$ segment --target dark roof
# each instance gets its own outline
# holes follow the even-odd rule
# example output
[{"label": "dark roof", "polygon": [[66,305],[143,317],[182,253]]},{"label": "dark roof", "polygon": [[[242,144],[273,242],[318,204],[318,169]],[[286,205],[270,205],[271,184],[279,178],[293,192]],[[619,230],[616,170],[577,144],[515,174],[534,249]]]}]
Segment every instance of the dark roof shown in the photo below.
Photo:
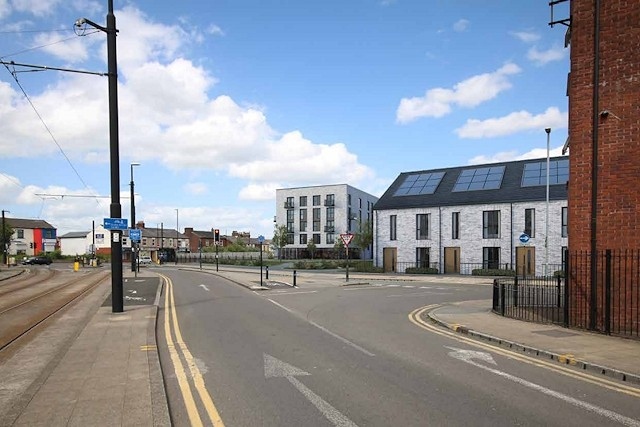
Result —
[{"label": "dark roof", "polygon": [[206,230],[202,231],[194,230],[191,232],[198,237],[201,238],[210,239],[214,239],[214,234],[212,230]]},{"label": "dark roof", "polygon": [[6,218],[5,216],[5,220],[12,228],[31,229],[56,229],[52,225],[47,222],[43,220],[36,219],[36,220],[31,219],[11,218]]},{"label": "dark roof", "polygon": [[92,232],[90,231],[80,231],[78,232],[69,232],[61,236],[59,236],[60,239],[67,238],[85,238]]},{"label": "dark roof", "polygon": [[[469,165],[457,167],[408,172],[401,173],[381,197],[374,206],[374,210],[466,205],[536,201],[546,201],[546,185],[530,186],[521,187],[524,164],[531,163],[546,162],[546,158],[477,165]],[[487,167],[495,168],[505,166],[504,173],[500,188],[496,189],[465,191],[452,191],[460,174],[463,170]],[[419,173],[426,173],[444,172],[444,176],[433,194],[408,195],[395,196],[396,191],[404,182],[407,176]],[[567,200],[567,185],[563,184],[549,185],[549,200]],[[550,157],[550,161],[559,160],[568,160],[569,156]]]}]

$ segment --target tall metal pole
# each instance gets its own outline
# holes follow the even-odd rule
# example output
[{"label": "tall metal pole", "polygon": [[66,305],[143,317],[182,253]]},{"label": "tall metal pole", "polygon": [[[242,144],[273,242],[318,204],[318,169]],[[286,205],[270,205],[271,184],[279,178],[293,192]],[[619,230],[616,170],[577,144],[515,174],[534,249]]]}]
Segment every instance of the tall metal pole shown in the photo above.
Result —
[{"label": "tall metal pole", "polygon": [[[134,166],[139,166],[141,163],[130,163],[130,193],[131,222],[130,229],[137,229],[136,223],[135,214],[135,199],[133,170]],[[136,243],[130,238],[131,247],[132,251],[131,267],[131,271],[137,272],[136,263],[136,254],[137,252]]]},{"label": "tall metal pole", "polygon": [[545,131],[547,134],[547,150],[546,173],[546,214],[545,237],[545,259],[544,274],[546,277],[548,273],[549,253],[548,243],[549,227],[549,186],[550,164],[550,136],[551,128],[546,128]]},{"label": "tall metal pole", "polygon": [[1,232],[2,240],[3,262],[4,266],[8,264],[7,255],[6,238],[5,213],[10,212],[8,211],[2,210],[2,228]]},{"label": "tall metal pole", "polygon": [[175,265],[179,264],[178,263],[178,259],[179,241],[179,224],[178,219],[179,211],[178,209],[174,209],[176,210],[176,244],[175,261]]}]

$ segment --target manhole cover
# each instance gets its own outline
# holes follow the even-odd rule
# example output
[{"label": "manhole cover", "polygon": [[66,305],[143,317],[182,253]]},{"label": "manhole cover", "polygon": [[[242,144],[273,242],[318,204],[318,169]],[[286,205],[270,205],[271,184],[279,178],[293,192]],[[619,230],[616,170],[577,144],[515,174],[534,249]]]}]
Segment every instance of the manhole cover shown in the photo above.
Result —
[{"label": "manhole cover", "polygon": [[551,337],[557,337],[559,338],[562,337],[576,336],[580,335],[576,333],[559,330],[543,330],[541,331],[531,331],[534,333]]}]

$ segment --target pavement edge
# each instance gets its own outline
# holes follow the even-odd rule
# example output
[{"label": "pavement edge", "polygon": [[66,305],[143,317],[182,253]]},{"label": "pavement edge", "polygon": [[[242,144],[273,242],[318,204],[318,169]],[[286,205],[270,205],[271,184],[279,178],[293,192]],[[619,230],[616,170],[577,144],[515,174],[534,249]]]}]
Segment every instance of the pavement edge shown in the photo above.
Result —
[{"label": "pavement edge", "polygon": [[472,329],[460,324],[448,323],[437,317],[435,311],[441,307],[435,307],[426,313],[431,321],[454,332],[470,336],[482,340],[497,344],[506,348],[518,350],[525,353],[548,359],[553,360],[559,363],[573,366],[623,381],[640,385],[640,376],[609,367],[578,359],[561,354],[501,338]]},{"label": "pavement edge", "polygon": [[157,326],[160,297],[164,287],[164,281],[159,278],[159,283],[154,304],[152,307],[152,314],[147,329],[147,342],[155,347],[155,351],[147,352],[150,377],[151,407],[154,426],[172,426],[163,373],[160,361],[157,337]]}]

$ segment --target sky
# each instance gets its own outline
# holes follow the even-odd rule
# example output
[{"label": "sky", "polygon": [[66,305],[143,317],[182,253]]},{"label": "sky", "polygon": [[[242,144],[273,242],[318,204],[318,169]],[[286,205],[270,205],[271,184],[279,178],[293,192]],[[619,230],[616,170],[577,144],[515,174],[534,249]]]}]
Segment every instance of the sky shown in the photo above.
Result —
[{"label": "sky", "polygon": [[[117,37],[120,199],[123,218],[130,218],[130,182],[133,169],[136,216],[146,227],[220,229],[223,235],[238,231],[273,237],[276,189],[314,185],[347,184],[379,197],[402,172],[531,158],[547,157],[546,128],[550,128],[550,156],[559,155],[567,137],[569,49],[564,47],[565,26],[551,26],[548,0],[180,0],[113,0]],[[47,220],[61,235],[73,231],[86,231],[110,216],[111,191],[108,77],[106,34],[90,26],[73,25],[81,17],[106,27],[107,0],[0,0],[0,61],[0,93],[0,205],[9,217]],[[95,73],[34,69],[9,63],[23,64]],[[557,19],[569,14],[559,4],[553,13]]]}]

